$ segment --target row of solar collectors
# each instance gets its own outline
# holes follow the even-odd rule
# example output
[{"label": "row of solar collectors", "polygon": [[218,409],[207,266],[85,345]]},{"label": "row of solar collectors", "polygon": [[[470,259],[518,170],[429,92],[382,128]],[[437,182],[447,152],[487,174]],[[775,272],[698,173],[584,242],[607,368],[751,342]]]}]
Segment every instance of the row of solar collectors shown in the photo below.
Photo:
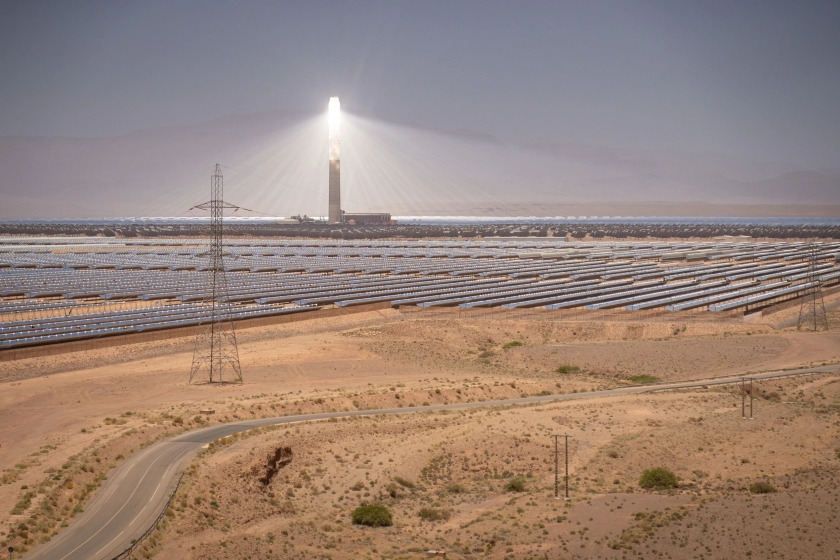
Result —
[{"label": "row of solar collectors", "polygon": [[[170,318],[180,318],[194,315],[203,316],[209,314],[210,310],[207,305],[191,304],[172,304],[174,305],[158,306],[139,309],[128,309],[100,312],[89,312],[80,314],[29,320],[12,321],[0,323],[0,335],[19,333],[30,333],[45,329],[52,329],[60,327],[69,330],[86,329],[103,325],[113,326],[129,322],[144,323],[161,321]],[[282,308],[276,306],[260,305],[245,306],[241,305],[223,305],[219,307],[223,313],[266,312]],[[296,306],[303,309],[313,307],[309,306]]]},{"label": "row of solar collectors", "polygon": [[[242,257],[234,259],[226,259],[226,269],[230,271],[286,271],[290,270],[311,271],[365,271],[378,270],[405,273],[409,271],[417,271],[430,273],[452,271],[459,271],[463,273],[480,272],[481,267],[518,266],[522,260],[544,267],[557,266],[554,259],[532,258],[527,257],[508,264],[497,264],[491,259],[477,259],[470,261],[449,258],[417,257],[410,259],[403,257],[310,257]],[[112,259],[109,263],[87,264],[60,262],[49,264],[43,263],[39,264],[27,263],[22,267],[37,268],[84,268],[130,270],[206,270],[208,266],[207,258],[195,257],[188,259],[179,259],[165,258],[145,259],[141,262],[129,259]],[[586,257],[578,255],[562,255],[558,260],[579,259],[595,259],[599,257],[592,255]]]},{"label": "row of solar collectors", "polygon": [[[13,332],[0,332],[0,349],[85,339],[120,334],[125,334],[180,327],[195,326],[207,321],[210,316],[208,310],[197,307],[189,310],[183,309],[179,310],[163,308],[154,313],[138,313],[120,312],[119,316],[107,318],[93,317],[86,323],[79,323],[80,318],[84,322],[84,316],[64,320],[58,319],[47,325],[40,325],[32,329]],[[304,306],[289,308],[281,308],[269,306],[256,306],[247,308],[234,308],[230,313],[223,316],[232,320],[239,320],[289,314],[317,309],[317,307]]]},{"label": "row of solar collectors", "polygon": [[[506,245],[502,244],[450,244],[446,246],[415,242],[389,243],[378,246],[369,244],[343,245],[310,242],[310,243],[271,245],[261,244],[257,245],[226,247],[226,253],[232,255],[271,254],[294,254],[314,256],[321,254],[340,256],[358,251],[359,255],[378,255],[399,256],[406,254],[410,256],[428,253],[428,249],[436,249],[432,254],[443,256],[452,256],[448,249],[461,249],[464,256],[474,256],[484,250],[489,250],[488,256],[499,254],[503,256],[510,255],[527,248],[544,249],[553,252],[564,252],[582,251],[591,253],[600,252],[604,257],[613,254],[617,257],[633,257],[635,252],[647,252],[654,256],[657,251],[680,251],[697,252],[718,250],[725,255],[738,250],[727,244],[694,244],[686,245],[664,244],[645,244],[627,245],[603,243],[599,245],[595,244],[578,244],[571,246],[567,243],[549,245],[527,244]],[[766,255],[781,250],[791,251],[791,245],[776,245],[764,248],[759,245],[743,246],[746,254],[760,250]],[[71,253],[80,257],[113,254],[125,254],[129,251],[100,251]],[[205,250],[201,247],[170,251],[168,252],[183,255],[197,254]],[[162,250],[145,252],[149,254],[164,255]]]},{"label": "row of solar collectors", "polygon": [[[233,258],[248,256],[338,256],[464,258],[512,258],[524,256],[531,258],[561,258],[565,256],[575,256],[597,258],[655,258],[673,254],[669,252],[673,248],[620,250],[575,248],[543,248],[543,250],[527,251],[517,248],[456,249],[404,248],[377,249],[369,248],[337,248],[318,247],[314,248],[301,248],[249,249],[233,248],[225,250],[226,256]],[[160,251],[136,252],[121,251],[67,252],[60,256],[47,251],[23,253],[0,254],[0,263],[9,266],[54,266],[65,263],[69,258],[74,266],[112,266],[121,264],[118,259],[131,257],[141,265],[143,257],[154,257],[187,258],[201,254],[205,249],[190,249],[165,252]],[[726,250],[718,253],[704,252],[703,255],[721,258],[732,253]],[[22,262],[27,255],[30,262]],[[689,256],[689,252],[680,255]]]},{"label": "row of solar collectors", "polygon": [[[228,275],[231,301],[247,301],[259,298],[263,301],[272,296],[279,297],[291,293],[301,299],[310,293],[329,293],[345,288],[394,284],[398,285],[427,284],[444,281],[441,279],[408,277],[404,279],[351,277],[347,280],[336,276],[312,275],[279,277],[275,275]],[[175,278],[168,282],[158,280],[152,285],[148,285],[149,277],[155,278],[159,273],[138,278],[121,278],[119,274],[80,286],[76,284],[56,290],[55,288],[26,293],[31,297],[63,295],[67,297],[93,297],[114,298],[137,297],[144,299],[154,299],[179,298],[183,301],[192,301],[204,298],[204,279],[193,276]],[[636,267],[606,266],[591,265],[578,271],[570,267],[563,273],[541,274],[542,279],[564,277],[576,280],[591,278],[611,279],[629,276],[637,271]],[[783,265],[776,264],[759,267],[748,273],[730,274],[723,272],[699,276],[700,281],[723,277],[731,281],[757,276],[763,280],[768,276],[777,276],[785,271]],[[129,290],[115,291],[115,281],[128,281]],[[667,275],[664,279],[672,280],[679,276],[697,276],[696,272],[690,273],[683,272],[677,275]],[[661,276],[658,272],[634,275],[634,278]],[[534,273],[512,272],[504,270],[510,275],[537,276]],[[141,293],[136,289],[144,280],[147,284],[145,292]],[[760,276],[769,269],[782,270],[774,274]],[[313,288],[308,291],[301,291],[301,286]],[[65,289],[76,289],[66,293]],[[12,294],[6,290],[5,295]]]},{"label": "row of solar collectors", "polygon": [[420,289],[408,287],[374,291],[369,294],[340,294],[325,296],[320,299],[301,299],[297,303],[334,303],[339,306],[348,306],[387,301],[396,306],[414,304],[424,307],[458,305],[463,307],[492,306],[500,305],[507,308],[545,306],[549,309],[584,307],[591,309],[602,309],[626,306],[650,300],[670,298],[685,294],[689,297],[732,289],[725,280],[701,284],[696,280],[676,282],[666,285],[662,279],[634,283],[628,279],[614,281],[598,282],[593,280],[545,282],[509,281],[480,285],[474,284],[441,286],[436,289]]},{"label": "row of solar collectors", "polygon": [[[363,272],[384,271],[396,273],[420,272],[431,273],[445,272],[466,274],[485,272],[500,267],[491,260],[481,259],[471,262],[463,262],[451,259],[435,259],[424,257],[408,260],[401,258],[332,258],[328,257],[312,258],[280,257],[242,257],[238,259],[226,259],[226,269],[230,271],[326,271]],[[41,264],[47,268],[94,268],[126,270],[134,269],[151,270],[206,270],[208,265],[207,258],[194,258],[190,260],[158,258],[144,262],[132,262],[127,258],[119,262],[113,258],[111,263],[94,265],[89,263],[84,265],[61,263],[51,265]],[[533,266],[540,267],[556,266],[553,260],[527,259]],[[500,266],[512,267],[520,266],[518,262]],[[564,258],[580,258],[565,254]]]},{"label": "row of solar collectors", "polygon": [[[416,267],[415,261],[429,261],[423,266],[440,266],[440,261],[467,259],[483,260],[490,259],[575,259],[600,258],[596,255],[581,253],[530,254],[512,253],[489,254],[485,253],[419,253],[413,254],[402,253],[367,255],[350,255],[340,256],[324,254],[252,255],[228,256],[225,263],[228,268],[250,269],[262,267],[283,268],[290,265],[311,266],[311,258],[331,267],[354,266],[371,266],[399,268],[406,265]],[[162,255],[137,255],[77,256],[53,255],[45,256],[28,254],[12,260],[8,258],[5,264],[10,268],[60,269],[64,268],[121,269],[206,269],[208,260],[204,256]],[[470,266],[460,263],[456,266]]]},{"label": "row of solar collectors", "polygon": [[[228,275],[228,301],[250,301],[256,299],[263,301],[291,301],[304,298],[355,293],[388,288],[401,288],[411,286],[432,287],[439,285],[462,285],[487,283],[488,279],[480,280],[444,277],[406,277],[310,274],[306,275],[261,275],[260,282],[251,275]],[[157,289],[148,289],[142,292],[129,281],[122,292],[116,291],[116,287],[110,279],[98,286],[109,293],[96,291],[92,286],[78,287],[76,292],[70,293],[54,289],[42,289],[38,292],[28,292],[30,296],[62,295],[72,297],[90,297],[98,294],[103,298],[134,297],[147,300],[177,298],[183,301],[195,301],[205,298],[206,284],[203,278],[197,278],[190,284],[178,280],[166,283]],[[5,295],[14,295],[7,291]]]},{"label": "row of solar collectors", "polygon": [[[184,301],[203,299],[206,285],[204,278],[195,275],[172,273],[143,274],[105,272],[102,278],[80,282],[74,274],[63,274],[65,282],[50,282],[43,288],[43,279],[30,271],[24,275],[29,277],[38,287],[17,285],[13,290],[0,291],[4,295],[24,294],[30,297],[44,297],[61,295],[65,297],[101,297],[107,299],[135,297],[142,299],[157,299],[178,298]],[[385,276],[301,275],[242,275],[230,274],[228,278],[230,301],[267,300],[272,297],[278,298],[292,294],[300,299],[314,291],[320,294],[341,295],[342,289],[353,288],[419,285],[428,286],[444,283],[456,285],[480,285],[482,280],[456,277],[451,278],[406,276],[402,277]],[[578,279],[583,278],[610,278],[629,275],[641,269],[639,265],[623,266],[618,263],[606,266],[587,264],[579,268],[571,266],[562,267],[565,271],[543,276]],[[522,273],[522,266],[509,270],[503,270],[503,274],[521,274],[532,277],[545,271],[542,267],[529,274]],[[120,291],[119,283],[126,287]]]},{"label": "row of solar collectors", "polygon": [[[160,299],[180,297],[185,300],[201,299],[206,288],[206,279],[203,275],[157,272],[151,274],[113,273],[82,280],[76,277],[55,278],[45,283],[42,278],[29,278],[32,282],[18,281],[12,289],[6,288],[0,292],[4,296],[25,295],[32,297],[63,296],[68,297],[89,297],[96,296],[107,298],[137,297],[141,299]],[[257,273],[253,274],[227,274],[227,281],[231,298],[243,301],[286,291],[290,289],[298,290],[306,288],[332,290],[359,285],[387,284],[405,282],[428,283],[457,280],[446,277],[397,277],[377,275],[278,274]]]},{"label": "row of solar collectors", "polygon": [[[683,299],[706,295],[707,297],[669,306],[670,310],[688,309],[735,298],[746,298],[708,307],[712,311],[732,309],[760,301],[771,299],[801,290],[801,286],[785,287],[786,282],[744,288],[745,282],[726,287],[722,281],[697,285],[697,281],[681,282],[663,286],[661,281],[640,282],[629,287],[625,280],[586,286],[586,281],[557,288],[549,297],[532,298],[522,304],[504,304],[506,308],[544,304],[551,309],[582,307],[593,309],[611,308],[627,305],[628,309],[635,310],[657,306]],[[134,327],[144,323],[167,324],[183,320],[184,308],[180,306],[170,306],[166,309],[123,311],[86,316],[8,323],[0,331],[8,333],[6,339],[21,338],[21,330],[26,335],[43,336],[90,330]],[[519,299],[510,295],[518,285],[507,281],[503,286],[489,283],[484,286],[471,286],[464,290],[462,286],[449,286],[436,289],[394,289],[356,295],[336,302],[340,305],[355,305],[377,301],[389,301],[395,305],[416,303],[447,304],[459,303],[465,299],[485,298],[489,295],[506,294],[508,299]],[[545,296],[545,292],[533,292],[537,287],[522,280],[519,285],[521,292]],[[308,301],[309,305],[336,300],[331,297],[321,301]],[[633,302],[647,302],[646,306]],[[41,329],[36,333],[31,332],[35,328]],[[63,323],[60,328],[55,323]]]},{"label": "row of solar collectors", "polygon": [[[793,292],[784,291],[779,294],[778,290],[786,290],[790,287],[794,292],[801,287],[801,283],[791,287],[790,284],[810,277],[809,271],[804,273],[787,276],[784,280],[760,284],[769,280],[779,278],[779,274],[772,274],[759,276],[746,282],[731,285],[728,290],[721,289],[699,292],[635,305],[627,306],[627,310],[639,310],[666,305],[666,309],[670,311],[679,311],[707,307],[711,311],[716,311],[732,309],[757,302],[776,298]],[[821,282],[833,284],[840,280],[840,269],[834,266],[827,269],[823,267],[822,272],[818,271],[818,278]],[[736,300],[740,303],[731,302],[720,308],[714,304],[727,300]],[[747,298],[746,302],[741,300]]]},{"label": "row of solar collectors", "polygon": [[586,301],[593,297],[625,293],[629,291],[649,289],[653,287],[661,287],[664,283],[662,279],[649,280],[635,283],[630,279],[615,280],[600,282],[596,280],[581,280],[557,284],[552,286],[539,283],[530,290],[504,290],[486,297],[473,297],[451,298],[428,301],[421,304],[422,307],[457,305],[463,308],[502,306],[507,309],[546,306],[568,301]]},{"label": "row of solar collectors", "polygon": [[[176,264],[190,262],[191,259],[202,255],[202,251],[197,250],[192,252],[181,251],[164,254],[159,252],[139,253],[117,252],[77,252],[60,255],[53,253],[22,253],[0,255],[0,266],[15,267],[36,267],[43,268],[63,266],[82,267],[113,267],[130,265],[139,266],[156,263],[165,258]],[[245,257],[378,257],[411,258],[419,257],[434,258],[516,258],[523,253],[515,250],[487,250],[483,251],[453,250],[405,249],[399,250],[349,249],[331,250],[320,248],[316,249],[234,250],[226,250],[224,256],[230,260]],[[566,254],[572,251],[555,251],[538,255]]]},{"label": "row of solar collectors", "polygon": [[[171,273],[165,270],[149,274],[138,271],[118,271],[102,270],[86,274],[79,272],[60,270],[35,271],[26,269],[9,272],[0,276],[0,290],[15,290],[23,294],[29,288],[35,293],[44,287],[49,287],[53,293],[74,291],[79,286],[99,288],[113,285],[121,279],[135,287],[138,280],[143,285],[149,286],[169,282],[172,286],[192,280],[199,282],[204,280],[203,276],[187,274]],[[453,273],[459,274],[463,271],[477,275],[527,275],[536,276],[553,270],[559,275],[570,275],[578,271],[583,273],[595,270],[606,273],[610,271],[639,270],[642,265],[632,265],[625,267],[618,263],[612,263],[607,265],[586,263],[576,264],[541,264],[530,261],[513,265],[490,264],[479,267],[455,270],[450,266],[443,266],[432,269],[399,269],[391,270],[389,266],[363,271],[369,273],[379,270],[393,274],[424,273],[438,274]],[[269,282],[282,280],[273,275],[251,274],[253,275],[228,275],[230,282],[254,283],[262,279]],[[321,272],[317,266],[296,268],[301,272]],[[323,271],[332,271],[341,270],[334,266],[325,266]],[[65,289],[54,288],[60,285],[69,287]],[[354,272],[364,267],[357,267]]]},{"label": "row of solar collectors", "polygon": [[[463,308],[501,306],[507,309],[544,306],[549,309],[560,309],[582,307],[595,310],[622,307],[632,311],[662,307],[674,311],[706,307],[718,302],[737,299],[746,296],[768,294],[765,299],[775,299],[777,289],[788,287],[790,281],[780,281],[762,285],[755,277],[731,284],[727,279],[707,281],[700,283],[697,279],[666,284],[660,279],[635,282],[629,279],[602,282],[592,281],[565,282],[549,286],[543,283],[512,289],[501,288],[494,293],[477,295],[465,294],[419,302],[396,300],[393,304],[416,303],[422,307],[458,305]],[[840,271],[819,277],[823,282],[830,282],[840,278]]]},{"label": "row of solar collectors", "polygon": [[[571,252],[576,251],[589,252],[588,257],[603,258],[661,258],[673,251],[684,251],[683,256],[687,257],[692,254],[699,255],[706,251],[706,258],[725,257],[736,259],[774,258],[782,251],[781,255],[787,258],[795,258],[804,251],[804,247],[779,244],[768,246],[757,244],[744,245],[720,244],[585,244],[576,244],[572,247],[566,242],[549,244],[543,243],[490,244],[486,243],[419,243],[415,242],[359,243],[354,244],[319,242],[273,243],[258,242],[251,244],[241,244],[225,249],[233,256],[239,254],[243,256],[278,253],[277,248],[281,247],[287,250],[286,255],[349,255],[354,253],[383,256],[410,256],[447,257],[451,258],[460,256],[478,258],[483,256],[501,258],[516,256],[515,252],[529,247],[542,250]],[[200,252],[202,248],[192,248],[176,252],[188,259]],[[87,261],[92,266],[112,266],[113,262]],[[503,250],[502,254],[490,252],[482,254],[475,251],[494,249]],[[166,255],[161,250],[147,252],[159,256]],[[446,252],[446,249],[462,249],[461,253]],[[437,252],[425,251],[421,248],[436,248]],[[42,266],[55,266],[55,263],[41,263]],[[75,266],[85,266],[86,262],[76,262]],[[107,255],[107,250],[93,255]],[[837,243],[828,247],[836,251]]]},{"label": "row of solar collectors", "polygon": [[[94,273],[92,278],[79,279],[77,275],[68,275],[63,278],[54,278],[45,283],[42,278],[30,273],[31,278],[21,279],[13,289],[0,290],[0,295],[25,295],[31,297],[64,296],[69,297],[88,297],[97,296],[107,299],[133,297],[144,299],[162,299],[197,295],[202,298],[207,285],[207,278],[202,274],[163,272],[145,273],[123,272],[119,273]],[[231,294],[243,293],[247,294],[270,293],[274,290],[290,286],[331,287],[349,286],[361,282],[392,281],[391,277],[376,275],[365,276],[349,275],[252,273],[252,274],[227,274],[227,283]]]},{"label": "row of solar collectors", "polygon": [[[527,294],[527,290],[539,297],[525,302],[504,303],[504,308],[544,305],[551,310],[579,307],[594,309],[612,308],[626,305],[628,309],[641,309],[685,298],[707,297],[669,306],[671,310],[686,309],[699,305],[708,305],[710,311],[722,311],[801,292],[808,284],[785,286],[786,282],[744,288],[747,282],[728,286],[725,281],[709,282],[700,285],[696,280],[678,282],[666,285],[659,279],[629,285],[630,279],[597,283],[593,281],[557,282],[551,295],[546,297],[544,292],[534,292],[537,283],[529,280],[499,282],[487,279],[482,287],[474,285],[462,290],[463,286],[450,286],[429,290],[419,290],[408,288],[383,290],[358,297],[338,301],[338,305],[354,305],[379,301],[391,301],[394,305],[417,303],[430,305],[455,303],[466,298],[472,299],[474,305],[488,304],[487,294],[506,295],[489,304],[500,304],[502,299],[513,300]],[[0,327],[0,347],[40,343],[109,334],[132,332],[198,323],[208,315],[206,307],[185,304],[156,308],[7,323]],[[232,320],[312,309],[318,301],[312,300],[299,307],[282,309],[268,306],[260,308],[239,308],[231,314]],[[427,300],[445,294],[448,299]],[[720,304],[709,305],[722,300],[730,300]],[[394,299],[399,294],[410,296]],[[840,271],[832,276],[840,278]],[[727,289],[729,293],[719,293]]]},{"label": "row of solar collectors", "polygon": [[[588,258],[600,259],[671,260],[669,250],[591,251],[584,249],[547,249],[536,251],[510,250],[452,250],[410,249],[392,250],[352,249],[330,250],[321,248],[317,249],[279,250],[225,250],[225,258],[236,259],[247,257],[354,257],[377,258],[460,258],[469,259],[492,258],[499,259],[522,258],[549,259]],[[40,252],[35,251],[0,254],[0,268],[54,268],[63,267],[86,268],[113,268],[131,266],[147,266],[164,262],[170,265],[190,265],[195,258],[202,258],[203,251],[177,251],[169,253],[154,252],[142,253],[118,251],[108,252],[70,252],[59,255],[48,251]],[[729,257],[729,252],[705,253],[705,260],[715,260]],[[738,254],[738,258],[752,258],[752,253]]]},{"label": "row of solar collectors", "polygon": [[[304,262],[299,266],[286,267],[296,271],[317,272],[321,271],[370,272],[380,271],[394,274],[423,273],[431,274],[448,272],[452,274],[500,275],[523,276],[529,275],[550,278],[554,270],[557,275],[580,266],[580,275],[586,271],[601,268],[606,271],[609,266],[615,267],[612,272],[632,271],[637,279],[642,278],[642,271],[652,275],[656,273],[656,265],[650,263],[637,265],[612,263],[606,264],[561,264],[550,262],[529,261],[513,263],[508,265],[492,264],[472,264],[468,266],[454,267],[450,265],[441,265],[425,268],[418,267],[389,270],[392,266],[403,264],[399,262],[389,262],[379,268],[364,270],[365,262],[360,262],[361,266],[344,269],[338,267],[347,265],[346,261],[338,263],[319,261],[321,265]],[[715,274],[722,276],[743,269],[752,269],[745,272],[746,276],[776,269],[784,271],[783,265],[778,262],[760,267],[752,263],[739,265],[717,264],[704,268],[702,266],[662,269],[668,273],[667,279],[675,279],[679,276],[673,272],[680,273],[684,276],[692,276],[704,271],[708,273],[704,278],[712,278]],[[805,268],[805,264],[791,265],[791,270]],[[248,265],[239,267],[228,267],[234,270],[248,269]],[[12,278],[6,275],[0,275],[0,284],[3,278]],[[70,276],[74,281],[85,277]],[[831,265],[823,264],[820,268],[825,268]],[[38,280],[44,280],[39,275]]]},{"label": "row of solar collectors", "polygon": [[18,313],[43,310],[46,311],[50,310],[71,309],[77,307],[77,302],[73,300],[59,301],[48,301],[28,300],[18,300],[0,301],[0,315],[12,313]]},{"label": "row of solar collectors", "polygon": [[[506,265],[489,264],[484,261],[472,263],[462,263],[446,259],[442,262],[433,260],[427,261],[420,259],[412,261],[410,265],[399,259],[383,259],[376,262],[373,269],[370,261],[363,259],[335,259],[331,258],[311,259],[256,259],[243,257],[232,264],[230,258],[226,268],[230,271],[299,271],[316,272],[320,271],[339,272],[387,272],[400,274],[417,273],[486,274],[501,273],[504,267],[511,269],[523,266],[519,262]],[[132,265],[127,263],[115,264],[115,268],[128,269],[135,267],[149,269],[191,269],[206,268],[207,264],[206,259],[197,259],[192,263],[188,264],[159,261],[150,263]],[[529,270],[550,269],[557,265],[550,261],[529,260],[529,268],[519,272],[523,273]]]},{"label": "row of solar collectors", "polygon": [[[455,270],[479,265],[453,258],[441,258],[420,256],[409,259],[404,257],[316,257],[283,256],[267,257],[250,257],[226,258],[225,262],[227,270],[282,270],[292,268],[304,270],[311,268],[322,268],[329,270],[365,269],[370,268],[399,270],[406,267],[418,267],[422,269],[450,269]],[[208,260],[202,256],[189,259],[163,257],[151,259],[135,259],[115,256],[109,259],[101,259],[99,263],[85,262],[70,262],[65,259],[52,262],[36,262],[37,259],[29,259],[24,262],[18,262],[11,268],[18,269],[36,268],[41,269],[104,269],[129,270],[133,269],[150,270],[207,270]],[[493,263],[493,259],[480,258],[474,261]]]},{"label": "row of solar collectors", "polygon": [[[389,248],[406,247],[455,248],[520,248],[593,247],[630,248],[717,246],[733,247],[755,245],[747,242],[700,242],[628,241],[568,242],[564,238],[544,239],[487,240],[477,241],[427,240],[423,241],[407,240],[323,240],[319,239],[305,240],[241,239],[229,238],[224,241],[225,247],[381,247]],[[170,246],[174,247],[207,244],[207,238],[183,238],[133,239],[113,240],[100,238],[64,237],[0,238],[0,247],[23,246],[34,244],[49,246],[60,245],[84,245],[110,247],[159,247]]]},{"label": "row of solar collectors", "polygon": [[[458,274],[462,273],[484,275],[503,275],[508,274],[514,277],[539,274],[542,279],[552,278],[551,271],[555,268],[561,276],[565,275],[562,271],[569,271],[570,266],[551,263],[542,263],[538,261],[526,261],[527,265],[519,262],[509,265],[478,266],[473,264],[459,270],[453,270],[447,266],[425,269],[426,273],[435,273],[446,272]],[[654,267],[647,273],[641,264],[639,270],[633,270],[632,266],[627,266],[623,268],[616,263],[617,268],[612,271],[617,274],[628,271],[635,273],[634,278],[638,279],[657,275],[658,271]],[[724,265],[716,268],[717,277],[723,276],[725,272],[738,270],[738,266]],[[425,272],[420,269],[408,269],[386,270],[390,267],[383,267],[382,272],[403,273]],[[766,271],[782,266],[777,264],[770,265],[766,268],[760,268],[753,264],[741,265],[759,271]],[[583,267],[579,275],[567,275],[576,279],[585,272],[587,267],[596,268],[601,265],[573,265]],[[695,276],[695,272],[685,272],[682,276]],[[701,276],[701,280],[715,277],[714,275]],[[314,273],[316,268],[303,269]],[[667,279],[676,279],[672,273]],[[610,275],[604,273],[603,277],[609,279]],[[754,273],[747,271],[746,277]],[[108,278],[107,283],[111,285],[112,280]],[[330,270],[326,266],[325,271]],[[133,285],[135,280],[131,279]],[[86,292],[81,292],[83,296]],[[251,283],[252,279],[247,280]],[[738,279],[729,277],[729,279]]]}]

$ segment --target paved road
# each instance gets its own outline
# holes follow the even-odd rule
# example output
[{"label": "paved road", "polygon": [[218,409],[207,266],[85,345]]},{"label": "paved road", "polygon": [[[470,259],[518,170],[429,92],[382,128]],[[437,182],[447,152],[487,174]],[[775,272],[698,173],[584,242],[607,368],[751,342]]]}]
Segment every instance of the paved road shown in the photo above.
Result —
[{"label": "paved road", "polygon": [[[674,383],[624,387],[600,391],[502,400],[406,408],[337,412],[279,417],[232,423],[194,430],[153,444],[135,453],[114,470],[83,511],[69,527],[55,538],[29,555],[30,559],[71,560],[91,560],[110,559],[124,550],[152,524],[168,500],[179,472],[200,448],[212,441],[238,432],[268,425],[335,418],[381,414],[400,414],[506,405],[529,404],[614,396],[739,383],[742,375]],[[840,371],[840,364],[821,367],[753,374],[747,377],[757,380]]]}]

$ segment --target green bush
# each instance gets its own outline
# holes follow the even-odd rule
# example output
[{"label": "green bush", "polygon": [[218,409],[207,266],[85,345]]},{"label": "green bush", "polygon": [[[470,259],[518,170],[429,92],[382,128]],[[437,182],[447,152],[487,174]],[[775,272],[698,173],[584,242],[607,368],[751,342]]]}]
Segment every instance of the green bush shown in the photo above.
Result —
[{"label": "green bush", "polygon": [[464,493],[466,490],[463,485],[462,485],[458,483],[451,483],[447,486],[446,490],[450,493],[458,494],[459,493]]},{"label": "green bush", "polygon": [[761,494],[776,493],[777,489],[769,483],[765,481],[758,481],[753,483],[749,487],[749,492],[756,494]]},{"label": "green bush", "polygon": [[370,505],[363,505],[356,508],[352,514],[352,524],[363,525],[371,527],[378,527],[393,526],[392,514],[385,506],[372,504]]},{"label": "green bush", "polygon": [[642,488],[653,489],[669,489],[678,487],[678,480],[675,474],[669,470],[663,467],[656,468],[644,471],[640,479],[639,484]]},{"label": "green bush", "polygon": [[557,373],[564,373],[564,374],[578,371],[581,369],[577,366],[573,365],[560,365],[556,370]]},{"label": "green bush", "polygon": [[448,520],[451,515],[450,511],[432,508],[424,507],[418,513],[419,517],[424,521],[431,521]]},{"label": "green bush", "polygon": [[506,490],[510,492],[521,492],[525,490],[525,477],[521,475],[518,475],[512,479],[511,479],[505,487]]},{"label": "green bush", "polygon": [[505,349],[524,346],[524,343],[514,340],[503,345],[502,348]]},{"label": "green bush", "polygon": [[643,375],[638,375],[629,377],[630,381],[637,384],[649,384],[659,382],[660,378],[651,375],[645,374],[641,374]]}]

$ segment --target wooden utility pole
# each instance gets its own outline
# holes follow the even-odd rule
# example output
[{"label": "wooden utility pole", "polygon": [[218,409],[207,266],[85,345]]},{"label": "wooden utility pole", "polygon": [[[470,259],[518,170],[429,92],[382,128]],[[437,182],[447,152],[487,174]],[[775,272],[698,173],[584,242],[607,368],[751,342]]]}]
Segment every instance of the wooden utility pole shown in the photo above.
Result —
[{"label": "wooden utility pole", "polygon": [[555,499],[559,499],[559,461],[558,442],[560,435],[555,434],[551,436],[555,439],[555,483],[554,487]]},{"label": "wooden utility pole", "polygon": [[568,445],[569,435],[567,434],[563,437],[565,437],[565,501],[570,501],[569,492],[569,454]]},{"label": "wooden utility pole", "polygon": [[746,419],[745,408],[745,401],[746,397],[745,388],[745,380],[742,376],[741,384],[742,402],[742,419]]},{"label": "wooden utility pole", "polygon": [[563,435],[555,434],[550,437],[553,437],[555,441],[555,499],[559,499],[559,437],[565,437],[565,500],[569,502],[569,460],[568,441],[570,436],[567,434]]}]

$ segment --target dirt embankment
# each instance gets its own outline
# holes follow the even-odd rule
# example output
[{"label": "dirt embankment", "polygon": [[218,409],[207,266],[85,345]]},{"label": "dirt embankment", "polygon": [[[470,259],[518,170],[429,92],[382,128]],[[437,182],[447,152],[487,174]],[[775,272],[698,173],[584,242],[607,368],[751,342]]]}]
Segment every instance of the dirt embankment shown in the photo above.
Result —
[{"label": "dirt embankment", "polygon": [[[667,522],[685,532],[698,500],[737,495],[749,500],[747,487],[757,477],[766,477],[783,493],[805,492],[811,486],[795,472],[833,473],[838,401],[836,385],[819,379],[762,384],[758,421],[740,421],[740,397],[727,390],[675,393],[537,407],[321,423],[256,434],[220,444],[194,465],[159,541],[161,558],[272,556],[308,558],[328,553],[338,558],[370,553],[409,558],[426,548],[444,547],[454,553],[523,559],[563,551],[607,557],[624,529],[661,536],[660,517],[637,519],[630,514],[686,507],[688,517]],[[0,541],[31,547],[57,530],[112,463],[155,438],[208,423],[333,410],[411,407],[591,390],[620,385],[638,376],[674,380],[840,361],[840,330],[823,333],[778,332],[766,326],[563,323],[516,321],[423,321],[376,313],[362,322],[256,329],[243,333],[240,345],[245,384],[224,386],[187,384],[192,346],[162,343],[20,362],[18,371],[0,363],[0,375],[9,380],[0,396],[0,504]],[[553,501],[553,447],[550,434],[571,433],[574,504],[570,510]],[[363,501],[383,501],[393,508],[397,526],[377,532],[349,526],[348,511]],[[673,495],[639,492],[639,471],[658,464],[674,469],[684,486]],[[283,468],[281,456],[264,490],[257,479],[266,476],[280,447],[290,447],[294,459]],[[517,474],[524,478],[523,493],[505,489]],[[646,553],[653,537],[645,536],[635,550]],[[212,417],[197,414],[203,407],[217,411]],[[817,493],[813,507],[828,507]],[[259,464],[258,476],[241,477]]]},{"label": "dirt embankment", "polygon": [[[362,557],[374,550],[389,558],[422,558],[426,549],[447,549],[447,557],[532,558],[623,558],[629,553],[681,556],[687,550],[708,558],[731,558],[733,549],[749,551],[756,557],[769,557],[774,550],[795,557],[821,557],[820,552],[840,546],[835,500],[840,479],[840,438],[834,426],[840,416],[840,381],[831,376],[768,382],[762,386],[753,421],[741,419],[740,396],[731,388],[519,408],[425,415],[409,418],[378,417],[309,424],[264,433],[209,451],[195,463],[156,553],[159,558],[241,558],[278,555],[287,558],[309,558],[327,553],[336,559]],[[278,445],[291,447],[296,459],[269,483],[271,497],[234,474],[264,463]],[[554,500],[554,447],[551,434],[570,433],[571,504]],[[392,528],[369,529],[351,525],[350,514],[357,505],[373,502],[388,506],[395,520]],[[670,491],[645,490],[638,485],[642,472],[655,466],[669,468],[679,477],[679,487]],[[749,488],[760,481],[777,492],[755,495]],[[803,518],[795,505],[807,506],[811,517]]]}]

